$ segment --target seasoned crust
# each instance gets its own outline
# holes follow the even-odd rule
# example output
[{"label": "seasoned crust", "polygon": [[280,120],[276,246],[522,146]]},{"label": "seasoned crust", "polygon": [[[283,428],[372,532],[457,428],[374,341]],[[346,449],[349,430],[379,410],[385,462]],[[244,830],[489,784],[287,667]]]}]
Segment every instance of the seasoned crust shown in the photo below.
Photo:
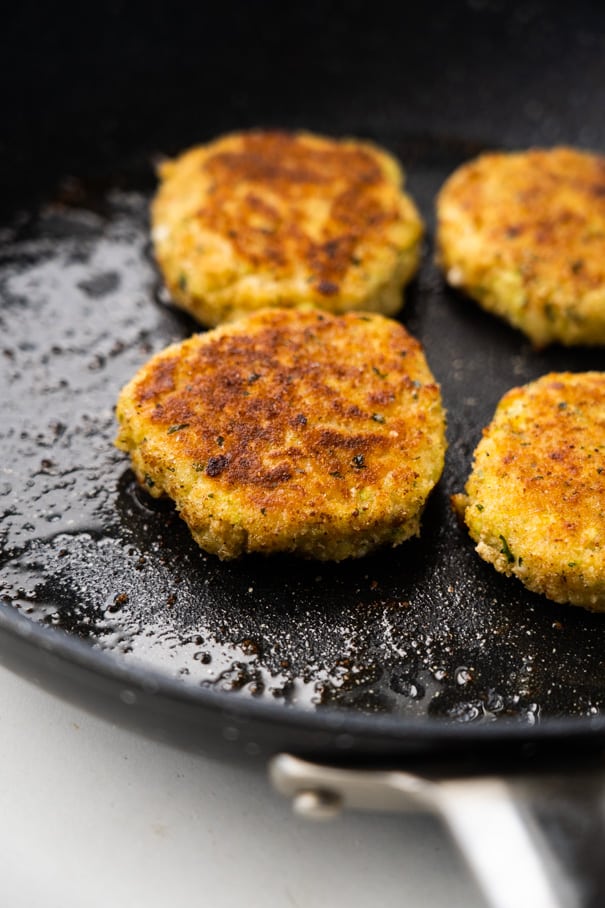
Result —
[{"label": "seasoned crust", "polygon": [[131,455],[133,470],[152,495],[170,494],[200,546],[227,559],[248,552],[290,551],[321,559],[337,560],[360,556],[382,544],[396,545],[417,532],[424,502],[442,472],[445,447],[444,418],[439,391],[419,345],[398,323],[372,313],[335,316],[315,310],[269,309],[172,346],[152,358],[121,392],[117,409],[120,429],[116,444]]},{"label": "seasoned crust", "polygon": [[537,348],[551,343],[600,345],[605,343],[605,157],[564,147],[550,149],[533,149],[526,152],[485,154],[459,168],[447,181],[438,196],[438,257],[449,283],[465,291],[483,306],[525,332]]},{"label": "seasoned crust", "polygon": [[455,496],[454,504],[465,521],[481,557],[503,573],[516,576],[528,588],[558,602],[567,602],[596,611],[605,611],[605,372],[551,373],[526,386],[512,389],[503,397],[476,450],[473,469],[464,495]]},{"label": "seasoned crust", "polygon": [[309,302],[333,312],[367,309],[393,315],[403,304],[402,288],[417,270],[423,226],[414,204],[402,190],[403,174],[395,159],[374,145],[358,141],[329,139],[307,133],[253,131],[228,135],[190,150],[160,166],[160,186],[152,207],[152,233],[156,257],[174,302],[194,315],[203,324],[213,326],[268,305],[294,306]]}]

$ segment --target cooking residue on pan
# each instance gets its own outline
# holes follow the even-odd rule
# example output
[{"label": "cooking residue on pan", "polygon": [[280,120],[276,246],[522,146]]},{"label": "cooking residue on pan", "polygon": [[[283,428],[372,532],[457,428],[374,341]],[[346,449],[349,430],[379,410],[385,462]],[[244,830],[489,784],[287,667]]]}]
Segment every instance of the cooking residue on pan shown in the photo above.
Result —
[{"label": "cooking residue on pan", "polygon": [[[545,603],[495,576],[476,558],[450,512],[447,495],[460,486],[476,436],[493,401],[482,402],[482,365],[464,353],[468,311],[451,305],[430,267],[420,280],[421,308],[411,295],[403,320],[423,339],[443,387],[449,414],[450,458],[443,484],[428,504],[421,539],[355,563],[319,564],[281,557],[224,564],[198,550],[170,504],[153,500],[137,487],[125,458],[112,447],[115,426],[112,408],[119,388],[153,352],[197,329],[188,317],[165,304],[148,251],[147,191],[88,190],[77,186],[77,205],[62,199],[1,227],[0,282],[4,402],[0,434],[1,472],[0,478],[2,601],[36,621],[61,628],[130,661],[147,664],[191,684],[231,691],[233,696],[271,699],[292,710],[336,706],[360,712],[385,712],[405,718],[428,715],[456,722],[488,722],[507,716],[530,724],[546,714],[594,714],[605,706],[605,683],[598,687],[605,636],[605,622]],[[426,208],[443,173],[419,171],[415,189]],[[501,385],[525,379],[530,358],[510,355]],[[439,338],[430,333],[431,319],[439,323]]]}]

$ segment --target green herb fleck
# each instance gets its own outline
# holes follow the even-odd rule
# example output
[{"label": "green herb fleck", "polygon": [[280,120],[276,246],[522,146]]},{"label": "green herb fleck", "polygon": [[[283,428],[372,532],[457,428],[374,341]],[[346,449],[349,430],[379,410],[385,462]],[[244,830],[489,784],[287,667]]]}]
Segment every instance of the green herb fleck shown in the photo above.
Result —
[{"label": "green herb fleck", "polygon": [[195,472],[203,472],[205,469],[205,464],[202,462],[193,462],[192,466]]},{"label": "green herb fleck", "polygon": [[563,410],[567,408],[567,403],[563,401],[562,401],[558,403],[558,409]]},{"label": "green herb fleck", "polygon": [[366,464],[365,463],[364,454],[357,454],[352,457],[352,463],[356,468],[360,469],[365,468]]},{"label": "green herb fleck", "polygon": [[189,423],[182,423],[180,424],[175,424],[170,426],[167,431],[167,434],[173,434],[186,428],[189,427]]},{"label": "green herb fleck", "polygon": [[379,377],[383,379],[387,377],[387,373],[382,372],[378,367],[374,366],[373,365],[372,369],[375,374]]},{"label": "green herb fleck", "polygon": [[507,559],[508,563],[514,563],[515,558],[510,548],[506,539],[503,535],[499,535],[502,545],[501,553],[505,555]]},{"label": "green herb fleck", "polygon": [[484,510],[484,506],[482,504],[478,503],[476,505],[476,509],[480,512],[482,512]]},{"label": "green herb fleck", "polygon": [[224,437],[220,435],[216,437],[216,442],[219,447],[222,447],[224,443]]},{"label": "green herb fleck", "polygon": [[181,291],[187,291],[188,281],[187,275],[183,272],[181,272],[178,277],[178,285]]},{"label": "green herb fleck", "polygon": [[573,561],[569,561],[571,562],[568,562],[568,567],[573,568],[574,568],[577,566],[577,562]]},{"label": "green herb fleck", "polygon": [[155,482],[150,475],[146,473],[144,477],[144,481],[146,486],[150,488],[154,487],[155,483]]},{"label": "green herb fleck", "polygon": [[261,376],[258,372],[254,372],[249,375],[248,379],[248,383],[252,384],[253,383],[257,381]]},{"label": "green herb fleck", "polygon": [[385,423],[385,417],[381,414],[377,413],[373,413],[371,419],[372,417],[372,420],[378,423]]}]

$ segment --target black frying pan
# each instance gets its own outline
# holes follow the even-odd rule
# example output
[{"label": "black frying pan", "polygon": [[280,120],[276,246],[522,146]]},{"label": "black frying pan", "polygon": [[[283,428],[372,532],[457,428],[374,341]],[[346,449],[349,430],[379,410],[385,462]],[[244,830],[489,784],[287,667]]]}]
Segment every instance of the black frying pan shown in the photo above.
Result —
[{"label": "black frying pan", "polygon": [[[1,152],[4,183],[0,277],[3,380],[0,497],[3,601],[0,607],[0,655],[9,665],[63,694],[193,749],[262,759],[280,749],[342,762],[407,765],[430,761],[483,768],[600,756],[605,742],[605,618],[535,597],[479,560],[450,510],[449,495],[463,488],[476,444],[503,391],[552,370],[604,369],[603,350],[553,348],[536,354],[522,336],[447,289],[432,261],[433,202],[442,181],[457,165],[486,148],[566,142],[605,151],[605,15],[593,4],[432,4],[430,13],[401,11],[387,21],[379,4],[312,4],[286,11],[280,3],[228,4],[217,11],[111,4],[96,12],[98,22],[56,18],[24,5],[4,29],[2,64],[14,79]],[[362,560],[331,566],[281,557],[222,563],[198,550],[170,505],[152,500],[137,488],[125,457],[111,447],[115,429],[112,410],[119,388],[154,351],[199,329],[189,318],[169,305],[150,255],[147,210],[154,187],[153,159],[224,131],[252,125],[277,125],[372,137],[400,157],[430,231],[422,269],[400,318],[423,343],[449,413],[449,451],[443,479],[427,505],[421,538]]]}]

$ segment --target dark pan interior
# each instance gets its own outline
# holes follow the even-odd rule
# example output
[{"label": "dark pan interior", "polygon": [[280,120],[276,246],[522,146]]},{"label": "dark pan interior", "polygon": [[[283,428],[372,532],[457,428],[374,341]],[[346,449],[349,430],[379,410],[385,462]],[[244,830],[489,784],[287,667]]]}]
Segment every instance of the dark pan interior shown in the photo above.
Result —
[{"label": "dark pan interior", "polygon": [[[540,716],[596,715],[605,703],[605,678],[601,669],[605,638],[605,619],[577,609],[559,607],[527,593],[517,582],[499,577],[476,557],[466,533],[459,528],[449,506],[449,495],[463,487],[475,444],[503,391],[549,370],[602,368],[602,351],[552,349],[538,355],[522,337],[444,287],[428,245],[421,274],[410,292],[401,319],[424,343],[430,364],[442,386],[448,417],[449,450],[444,478],[427,506],[421,538],[363,560],[332,565],[281,557],[251,557],[229,565],[199,551],[169,503],[155,501],[137,487],[125,457],[112,447],[115,426],[113,407],[119,388],[154,351],[197,330],[193,322],[169,305],[149,253],[147,207],[153,180],[150,168],[97,186],[75,179],[64,181],[55,198],[7,226],[1,257],[4,417],[2,429],[3,577],[5,601],[35,621],[59,627],[100,647],[181,678],[186,684],[231,691],[234,698],[260,698],[294,709],[319,709],[326,705],[355,711],[482,722],[510,716],[533,724]],[[447,174],[474,150],[436,136],[420,140],[404,136],[388,145],[407,164],[410,188],[430,225],[434,195]]]},{"label": "dark pan interior", "polygon": [[[171,18],[162,4],[139,9],[109,3],[95,41],[83,49],[77,42],[79,23],[41,18],[26,56],[32,70],[17,61],[18,38],[29,25],[27,4],[7,27],[2,67],[22,67],[10,105],[11,135],[0,147],[5,187],[0,253],[3,398],[0,449],[3,467],[0,482],[3,607],[119,655],[124,664],[144,665],[203,694],[228,691],[235,711],[253,699],[274,705],[274,714],[335,709],[350,714],[382,714],[407,719],[491,725],[504,717],[529,726],[554,716],[598,716],[605,704],[605,619],[531,595],[481,562],[450,511],[449,495],[462,489],[480,433],[504,390],[552,370],[603,369],[605,353],[585,348],[533,351],[522,336],[481,311],[471,302],[446,289],[432,261],[433,205],[437,189],[453,168],[485,148],[566,141],[605,150],[603,16],[594,5],[518,4],[513,14],[499,3],[436,4],[430,17],[399,12],[389,28],[362,3],[348,4],[346,14],[311,3],[286,13],[276,4],[233,4],[205,14],[203,52],[194,54],[193,22]],[[166,300],[150,254],[147,216],[155,158],[229,128],[273,124],[366,136],[382,143],[401,158],[429,231],[422,270],[408,294],[401,320],[423,342],[448,410],[449,449],[445,473],[425,512],[421,539],[359,561],[327,566],[279,556],[224,564],[198,550],[169,504],[155,502],[136,487],[125,457],[113,448],[115,398],[120,387],[155,350],[198,329]],[[262,38],[265,56],[248,46],[251,27]],[[225,49],[238,56],[239,68],[227,67]],[[235,31],[228,37],[221,31],[231,15]],[[118,22],[122,40],[111,43]]]}]

